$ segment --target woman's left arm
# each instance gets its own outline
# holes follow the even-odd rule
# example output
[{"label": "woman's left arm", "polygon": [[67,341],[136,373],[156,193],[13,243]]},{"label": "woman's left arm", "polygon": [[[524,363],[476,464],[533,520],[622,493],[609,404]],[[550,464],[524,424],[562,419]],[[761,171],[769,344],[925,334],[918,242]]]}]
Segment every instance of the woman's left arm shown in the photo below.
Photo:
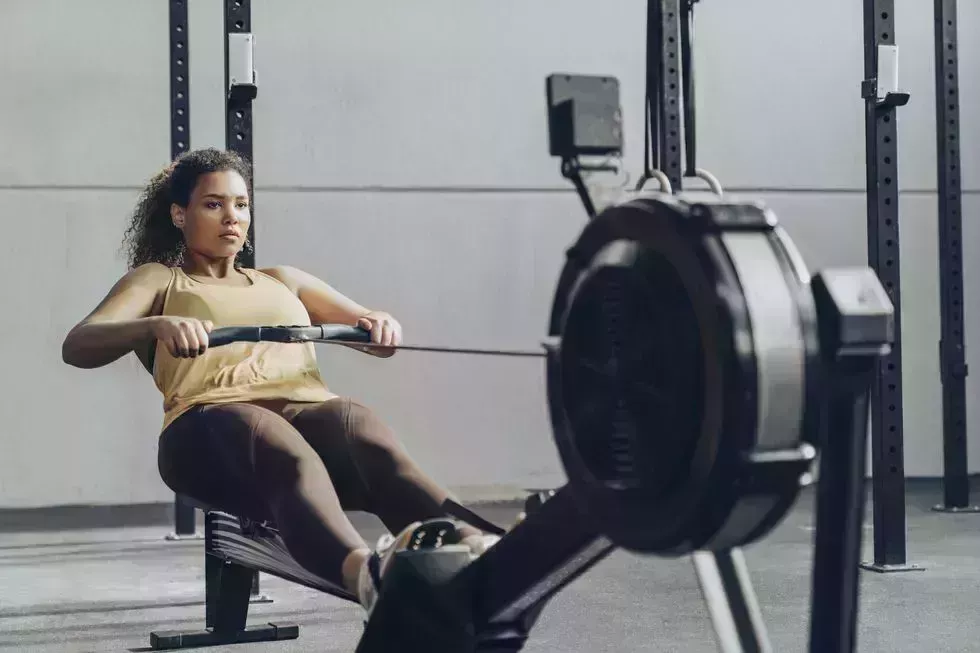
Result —
[{"label": "woman's left arm", "polygon": [[[371,331],[372,341],[377,344],[389,346],[396,346],[402,343],[402,327],[396,319],[386,312],[368,309],[349,298],[319,278],[296,268],[288,266],[270,267],[260,271],[284,283],[300,300],[306,308],[313,324],[344,324],[358,326]],[[394,354],[394,349],[363,348],[361,350],[379,357],[386,358]]]}]

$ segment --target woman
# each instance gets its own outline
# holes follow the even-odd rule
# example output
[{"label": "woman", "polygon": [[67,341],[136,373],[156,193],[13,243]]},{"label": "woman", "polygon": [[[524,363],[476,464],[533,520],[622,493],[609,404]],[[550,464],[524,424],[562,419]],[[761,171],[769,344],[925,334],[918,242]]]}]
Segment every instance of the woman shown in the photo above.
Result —
[{"label": "woman", "polygon": [[[423,472],[378,417],[362,404],[333,394],[322,381],[312,344],[238,343],[208,350],[208,334],[215,326],[332,323],[357,325],[370,330],[374,344],[399,345],[402,328],[390,314],[365,308],[309,274],[290,267],[246,269],[236,263],[241,251],[249,249],[249,168],[235,153],[206,149],[185,154],[149,182],[140,199],[127,232],[131,270],[116,283],[99,305],[68,333],[63,345],[63,361],[79,368],[103,367],[133,350],[151,374],[164,398],[164,421],[159,443],[159,468],[163,481],[175,492],[238,515],[274,521],[293,557],[308,570],[355,593],[370,613],[387,562],[421,520],[443,516],[441,506],[449,494]],[[347,518],[343,510],[362,510],[377,514],[396,537],[372,552]],[[477,556],[487,544],[479,530],[461,525],[459,535]],[[366,351],[385,358],[394,350],[364,347]]]}]

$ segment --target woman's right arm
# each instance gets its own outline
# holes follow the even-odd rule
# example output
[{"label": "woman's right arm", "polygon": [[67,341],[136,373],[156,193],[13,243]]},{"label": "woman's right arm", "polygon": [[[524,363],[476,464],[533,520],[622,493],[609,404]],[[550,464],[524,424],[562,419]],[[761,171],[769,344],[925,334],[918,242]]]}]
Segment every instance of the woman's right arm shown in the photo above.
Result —
[{"label": "woman's right arm", "polygon": [[75,367],[89,369],[104,366],[145,345],[155,338],[154,323],[158,318],[153,315],[154,307],[171,278],[171,271],[161,264],[151,263],[139,267],[129,272],[116,283],[107,295],[93,311],[69,331],[63,343],[62,354],[64,362]]}]

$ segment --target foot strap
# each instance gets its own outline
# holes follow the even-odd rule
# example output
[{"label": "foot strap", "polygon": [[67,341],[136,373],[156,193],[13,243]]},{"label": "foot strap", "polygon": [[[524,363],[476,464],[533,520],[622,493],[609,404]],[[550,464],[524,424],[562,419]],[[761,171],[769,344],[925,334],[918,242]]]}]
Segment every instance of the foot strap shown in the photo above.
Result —
[{"label": "foot strap", "polygon": [[500,536],[506,534],[507,530],[493,523],[451,499],[446,499],[442,506],[448,515],[461,520],[488,533]]}]

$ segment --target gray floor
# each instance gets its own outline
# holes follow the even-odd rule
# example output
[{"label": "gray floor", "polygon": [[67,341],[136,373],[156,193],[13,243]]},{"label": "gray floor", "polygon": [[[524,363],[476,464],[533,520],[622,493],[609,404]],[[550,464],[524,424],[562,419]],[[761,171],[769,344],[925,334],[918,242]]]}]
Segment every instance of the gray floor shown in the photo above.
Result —
[{"label": "gray floor", "polygon": [[[166,542],[164,527],[143,528],[0,534],[0,649],[31,653],[148,650],[150,630],[193,629],[203,625],[203,550],[200,541]],[[869,652],[980,651],[976,618],[980,589],[980,515],[946,515],[928,511],[938,496],[936,488],[909,488],[908,561],[922,565],[925,571],[883,575],[863,572],[859,650]],[[689,559],[663,560],[618,552],[562,592],[545,612],[525,651],[590,653],[648,651],[693,653],[718,650]],[[812,501],[808,497],[769,538],[746,552],[775,652],[806,650]],[[300,625],[300,639],[292,641],[219,647],[206,650],[251,652],[352,651],[361,630],[357,607],[263,575],[262,589],[274,602],[252,607],[253,621],[291,621]],[[358,518],[358,524],[372,537],[378,532],[376,521]],[[505,522],[515,511],[497,507],[487,515]],[[870,527],[865,551],[871,556]]]}]

